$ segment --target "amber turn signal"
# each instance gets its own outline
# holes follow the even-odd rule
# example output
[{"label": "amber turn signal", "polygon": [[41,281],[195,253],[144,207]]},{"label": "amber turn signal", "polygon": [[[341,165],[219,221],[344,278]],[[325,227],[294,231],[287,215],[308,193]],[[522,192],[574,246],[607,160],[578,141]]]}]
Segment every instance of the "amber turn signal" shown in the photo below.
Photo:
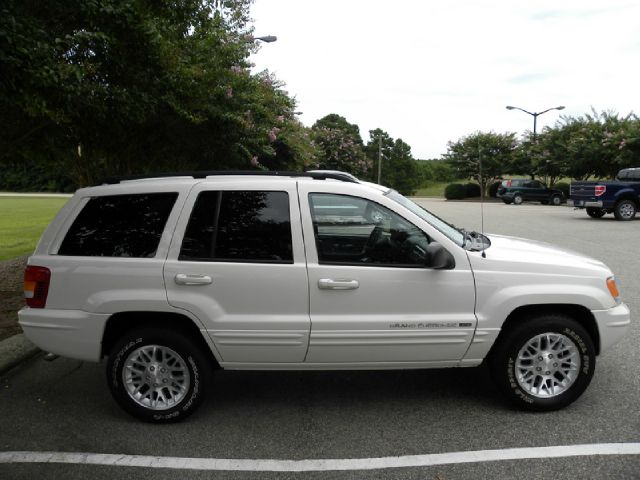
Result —
[{"label": "amber turn signal", "polygon": [[611,277],[607,279],[607,285],[608,289],[613,297],[617,299],[620,295],[619,291],[616,284],[615,279],[614,277]]}]

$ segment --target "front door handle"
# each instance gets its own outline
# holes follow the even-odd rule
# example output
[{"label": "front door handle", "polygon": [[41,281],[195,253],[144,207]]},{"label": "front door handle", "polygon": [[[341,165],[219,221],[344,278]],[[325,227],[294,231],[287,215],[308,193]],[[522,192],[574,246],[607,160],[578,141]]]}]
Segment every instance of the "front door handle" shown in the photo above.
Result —
[{"label": "front door handle", "polygon": [[209,275],[186,274],[180,273],[175,275],[175,283],[181,285],[207,285],[212,283],[212,279]]},{"label": "front door handle", "polygon": [[350,290],[359,288],[359,283],[357,280],[337,279],[318,279],[318,288],[326,290]]}]

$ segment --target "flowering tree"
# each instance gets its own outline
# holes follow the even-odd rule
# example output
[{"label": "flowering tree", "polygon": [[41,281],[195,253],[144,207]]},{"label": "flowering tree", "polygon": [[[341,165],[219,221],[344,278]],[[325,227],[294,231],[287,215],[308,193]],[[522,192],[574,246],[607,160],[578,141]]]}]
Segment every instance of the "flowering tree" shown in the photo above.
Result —
[{"label": "flowering tree", "polygon": [[610,112],[598,113],[594,111],[582,117],[562,117],[553,128],[546,128],[538,138],[540,155],[536,166],[541,175],[550,172],[558,176],[568,176],[582,181],[591,177],[606,178],[613,178],[619,169],[640,165],[640,121],[634,114],[622,117]]},{"label": "flowering tree", "polygon": [[[44,2],[5,0],[0,7],[0,112],[0,184],[6,172],[56,171],[72,177],[77,185],[91,184],[106,176],[166,170],[249,168],[253,161],[266,167],[299,164],[310,142],[294,119],[295,102],[269,72],[251,74],[248,55],[258,48],[252,37],[249,10],[252,0],[186,0],[178,2],[143,2],[136,0],[51,0]],[[50,168],[32,168],[43,164]]]},{"label": "flowering tree", "polygon": [[345,118],[335,114],[331,114],[317,121],[313,126],[311,135],[317,154],[315,167],[320,169],[337,170],[348,172],[360,178],[367,178],[371,165],[364,153],[362,140],[359,134],[358,126],[347,122]]}]

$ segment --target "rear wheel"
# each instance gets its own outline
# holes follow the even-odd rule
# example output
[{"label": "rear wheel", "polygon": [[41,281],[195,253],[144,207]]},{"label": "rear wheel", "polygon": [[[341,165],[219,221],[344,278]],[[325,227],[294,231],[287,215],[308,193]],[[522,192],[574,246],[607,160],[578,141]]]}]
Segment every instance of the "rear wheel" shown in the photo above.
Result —
[{"label": "rear wheel", "polygon": [[618,202],[614,209],[614,215],[617,220],[626,221],[632,220],[635,216],[637,211],[637,207],[634,201],[629,199],[625,199]]},{"label": "rear wheel", "polygon": [[604,216],[606,212],[603,209],[599,208],[591,207],[587,207],[586,210],[588,215],[593,218],[600,218]]},{"label": "rear wheel", "polygon": [[141,420],[157,423],[163,423],[179,421],[193,413],[204,397],[206,382],[210,372],[210,366],[207,358],[192,339],[180,332],[162,328],[142,328],[127,333],[114,345],[107,363],[107,376],[109,387],[114,398],[125,411]]},{"label": "rear wheel", "polygon": [[510,328],[500,340],[490,359],[492,372],[496,382],[508,399],[521,409],[539,411],[557,410],[570,404],[580,396],[590,383],[595,367],[595,350],[592,339],[583,327],[570,317],[557,314],[546,314],[541,316],[523,318],[520,323]]},{"label": "rear wheel", "polygon": [[521,194],[515,194],[513,197],[513,203],[517,205],[519,205],[523,202],[523,198]]},{"label": "rear wheel", "polygon": [[557,195],[554,195],[551,199],[551,204],[555,206],[557,206],[561,205],[562,201],[562,200],[561,196]]}]

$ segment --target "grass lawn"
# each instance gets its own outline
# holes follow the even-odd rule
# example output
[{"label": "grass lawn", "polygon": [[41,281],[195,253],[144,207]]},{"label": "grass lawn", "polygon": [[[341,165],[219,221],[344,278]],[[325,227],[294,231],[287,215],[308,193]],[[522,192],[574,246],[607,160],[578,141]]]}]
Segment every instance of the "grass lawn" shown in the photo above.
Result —
[{"label": "grass lawn", "polygon": [[464,184],[469,182],[469,180],[453,180],[455,181],[443,182],[428,182],[427,185],[419,188],[416,191],[412,196],[419,197],[433,197],[444,198],[444,191],[447,185],[451,183],[460,183]]},{"label": "grass lawn", "polygon": [[61,208],[68,200],[68,198],[47,197],[0,197],[0,260],[9,259],[32,253],[43,231]]}]

